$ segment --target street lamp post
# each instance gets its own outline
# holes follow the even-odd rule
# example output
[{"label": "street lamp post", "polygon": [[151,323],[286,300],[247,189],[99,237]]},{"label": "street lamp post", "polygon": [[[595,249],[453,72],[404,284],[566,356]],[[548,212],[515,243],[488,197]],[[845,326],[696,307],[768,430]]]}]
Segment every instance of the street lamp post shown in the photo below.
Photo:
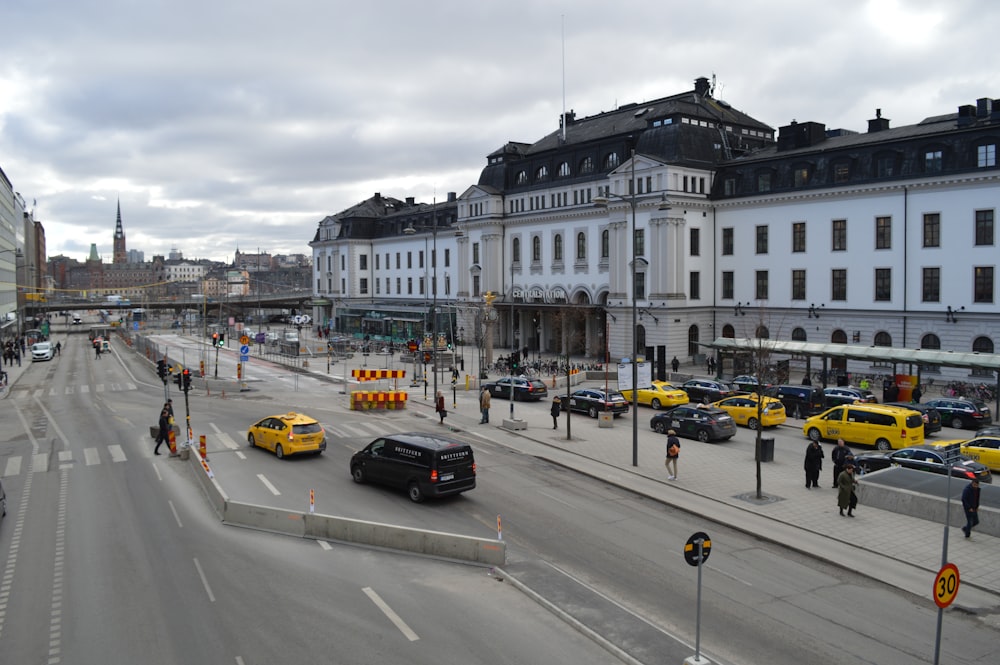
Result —
[{"label": "street lamp post", "polygon": [[[594,197],[593,204],[599,207],[607,207],[611,198],[616,198],[628,204],[631,209],[631,257],[630,268],[631,290],[631,319],[632,341],[631,357],[630,361],[632,370],[632,466],[638,466],[638,383],[637,377],[638,371],[638,350],[637,316],[638,312],[637,299],[637,256],[636,245],[637,225],[636,221],[637,213],[637,188],[635,178],[636,151],[632,146],[630,158],[630,186],[628,196],[612,194],[608,191],[604,196]],[[660,205],[660,210],[668,208],[665,200]]]},{"label": "street lamp post", "polygon": [[[438,348],[437,341],[437,268],[436,251],[437,229],[436,200],[436,194],[432,203],[432,221],[431,225],[432,237],[431,261],[432,269],[431,285],[432,297],[432,302],[430,310],[431,328],[431,333],[433,384],[433,394],[436,401],[437,397],[438,387],[437,364],[437,352]],[[407,235],[413,235],[418,230],[411,224],[402,231]],[[422,225],[421,230],[427,230]]]}]

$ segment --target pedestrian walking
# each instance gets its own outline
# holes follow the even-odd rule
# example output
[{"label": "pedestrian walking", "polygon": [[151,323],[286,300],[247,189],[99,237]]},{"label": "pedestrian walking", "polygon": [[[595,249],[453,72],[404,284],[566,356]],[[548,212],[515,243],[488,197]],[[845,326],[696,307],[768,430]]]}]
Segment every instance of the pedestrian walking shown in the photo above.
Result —
[{"label": "pedestrian walking", "polygon": [[962,504],[967,522],[962,528],[966,538],[970,538],[972,528],[979,524],[978,511],[980,496],[980,484],[978,479],[973,479],[964,489],[962,493]]},{"label": "pedestrian walking", "polygon": [[919,404],[922,396],[922,392],[920,388],[919,384],[915,386],[911,393],[912,397],[913,403]]},{"label": "pedestrian walking", "polygon": [[838,439],[837,443],[831,453],[831,459],[833,463],[833,488],[837,488],[837,480],[840,473],[844,470],[849,457],[853,463],[853,454],[850,448],[846,447],[844,439]]},{"label": "pedestrian walking", "polygon": [[172,403],[172,399],[168,399],[164,404],[163,409],[167,411],[171,422],[173,422],[174,414]]},{"label": "pedestrian walking", "polygon": [[103,344],[99,341],[95,340],[94,345],[96,359],[100,359],[101,353],[101,344]]},{"label": "pedestrian walking", "polygon": [[161,445],[166,442],[169,448],[169,433],[171,425],[170,424],[168,411],[164,408],[161,412],[158,423],[158,432],[156,440],[156,445],[154,449],[154,455],[161,455],[158,451],[160,446]]},{"label": "pedestrian walking", "polygon": [[444,419],[447,415],[447,411],[445,405],[445,400],[443,392],[439,390],[436,396],[436,412],[438,413],[440,420],[440,424],[444,425],[443,424]]},{"label": "pedestrian walking", "polygon": [[487,388],[483,388],[480,395],[481,420],[481,424],[489,424],[489,412],[491,404],[491,394]]},{"label": "pedestrian walking", "polygon": [[679,457],[679,453],[681,445],[674,429],[668,430],[668,436],[666,446],[666,454],[665,465],[668,472],[668,480],[676,480],[678,477],[678,470],[677,465]]},{"label": "pedestrian walking", "polygon": [[61,342],[57,342],[54,348],[55,348],[55,352],[57,356],[62,354],[61,353]]},{"label": "pedestrian walking", "polygon": [[550,414],[553,420],[553,430],[558,429],[558,419],[562,410],[561,399],[556,395],[553,399],[550,410]]},{"label": "pedestrian walking", "polygon": [[848,463],[845,468],[838,477],[838,506],[840,510],[840,515],[843,516],[845,507],[848,511],[847,516],[854,517],[853,511],[857,504],[857,497],[854,491],[857,482],[854,473],[854,464]]},{"label": "pedestrian walking", "polygon": [[671,361],[671,364],[672,370],[675,374],[678,370],[679,368],[679,362],[678,358],[674,356]]},{"label": "pedestrian walking", "polygon": [[824,452],[818,441],[811,441],[807,447],[804,463],[805,477],[805,485],[807,489],[814,487],[818,487],[818,481],[822,465],[822,461],[825,456]]}]

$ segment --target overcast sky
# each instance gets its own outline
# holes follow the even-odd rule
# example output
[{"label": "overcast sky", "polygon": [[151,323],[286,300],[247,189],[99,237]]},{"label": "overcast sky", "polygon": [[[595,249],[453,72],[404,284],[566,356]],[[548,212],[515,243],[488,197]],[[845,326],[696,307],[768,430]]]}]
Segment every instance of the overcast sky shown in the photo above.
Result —
[{"label": "overcast sky", "polygon": [[48,254],[84,259],[92,243],[110,261],[117,199],[121,204],[128,249],[144,250],[146,259],[177,247],[188,258],[232,259],[235,250],[307,254],[319,221],[377,193],[427,202],[474,185],[489,153],[509,141],[533,142],[556,129],[563,102],[580,117],[693,89],[694,78],[717,76],[717,96],[775,129],[795,119],[863,131],[879,107],[894,127],[953,111],[982,97],[1000,97],[1000,72],[994,55],[1000,3],[990,0],[772,0],[679,2],[675,0],[423,0],[0,0],[0,166],[46,228]]}]

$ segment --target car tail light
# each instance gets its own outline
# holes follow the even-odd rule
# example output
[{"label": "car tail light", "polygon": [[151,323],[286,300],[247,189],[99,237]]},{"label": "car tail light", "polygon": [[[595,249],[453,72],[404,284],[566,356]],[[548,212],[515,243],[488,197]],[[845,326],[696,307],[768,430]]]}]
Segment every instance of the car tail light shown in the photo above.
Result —
[{"label": "car tail light", "polygon": [[904,429],[901,429],[901,438],[905,440],[907,436],[907,431],[904,427]]},{"label": "car tail light", "polygon": [[925,424],[930,422],[929,417],[928,418],[927,414],[923,414],[922,417],[922,419]]},{"label": "car tail light", "polygon": [[473,462],[471,466],[471,470],[473,475],[475,475],[477,471],[477,466],[475,462]]},{"label": "car tail light", "polygon": [[967,469],[963,469],[963,472],[966,478],[971,479],[972,479],[976,478],[976,474],[972,471]]},{"label": "car tail light", "polygon": [[437,470],[432,470],[430,476],[430,483],[434,483],[438,482],[438,474]]},{"label": "car tail light", "polygon": [[290,431],[287,436],[289,442],[294,441],[294,437],[293,432]]}]

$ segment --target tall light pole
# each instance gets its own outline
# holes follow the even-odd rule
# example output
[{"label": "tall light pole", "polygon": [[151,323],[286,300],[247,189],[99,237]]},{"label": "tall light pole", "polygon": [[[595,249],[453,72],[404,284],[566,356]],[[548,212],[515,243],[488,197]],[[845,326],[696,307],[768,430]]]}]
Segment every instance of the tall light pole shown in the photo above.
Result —
[{"label": "tall light pole", "polygon": [[[638,353],[637,316],[638,312],[637,299],[637,253],[636,249],[637,227],[636,221],[638,200],[635,173],[636,151],[632,146],[630,157],[630,190],[627,196],[613,194],[607,191],[604,196],[595,197],[592,202],[599,207],[607,207],[612,197],[627,203],[631,209],[631,246],[630,251],[631,257],[630,268],[631,290],[631,319],[632,341],[631,357],[632,381],[632,466],[638,466],[638,378]],[[669,207],[664,198],[660,205],[661,210]]]},{"label": "tall light pole", "polygon": [[[437,316],[436,312],[437,298],[437,270],[436,249],[437,229],[436,198],[435,194],[432,205],[432,221],[431,225],[432,237],[432,246],[430,259],[432,268],[431,286],[432,296],[432,303],[430,308],[432,357],[433,385],[433,392],[435,400],[437,399],[438,384],[437,367]],[[402,231],[407,235],[413,235],[418,229],[411,224]],[[425,226],[419,230],[426,230]]]}]

